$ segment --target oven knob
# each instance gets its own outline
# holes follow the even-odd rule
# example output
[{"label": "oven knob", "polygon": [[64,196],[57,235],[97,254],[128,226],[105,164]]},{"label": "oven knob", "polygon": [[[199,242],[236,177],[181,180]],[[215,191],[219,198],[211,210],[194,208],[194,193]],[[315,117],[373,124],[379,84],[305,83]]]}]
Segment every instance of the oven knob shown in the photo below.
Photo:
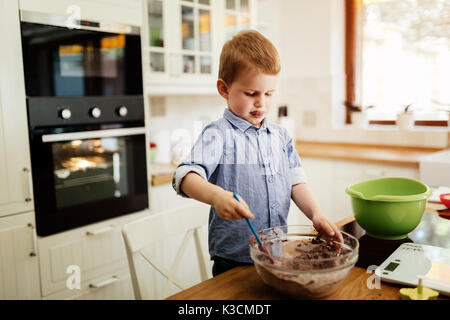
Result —
[{"label": "oven knob", "polygon": [[62,109],[59,114],[60,118],[65,119],[63,120],[67,120],[71,118],[71,113],[70,109],[66,108],[64,109]]},{"label": "oven knob", "polygon": [[120,106],[117,111],[118,115],[122,117],[125,117],[127,115],[128,111],[127,107],[125,106]]},{"label": "oven knob", "polygon": [[101,109],[97,107],[94,107],[90,109],[90,116],[94,118],[99,118],[101,115]]}]

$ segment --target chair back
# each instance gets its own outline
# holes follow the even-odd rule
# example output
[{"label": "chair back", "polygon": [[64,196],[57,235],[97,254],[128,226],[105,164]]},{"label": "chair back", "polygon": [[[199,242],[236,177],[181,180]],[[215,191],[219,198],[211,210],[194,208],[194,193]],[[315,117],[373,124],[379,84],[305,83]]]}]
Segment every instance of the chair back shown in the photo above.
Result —
[{"label": "chair back", "polygon": [[[153,214],[124,225],[122,232],[124,238],[130,270],[131,277],[135,298],[139,300],[144,299],[155,299],[164,298],[168,296],[173,285],[183,290],[190,286],[184,279],[180,279],[177,275],[184,254],[188,245],[193,237],[198,262],[201,282],[211,277],[210,267],[211,263],[207,257],[208,256],[201,233],[202,227],[206,226],[208,222],[208,218],[209,206],[199,203],[193,203],[193,204]],[[182,234],[185,234],[172,262],[170,268],[166,268],[152,253],[151,248]],[[149,272],[148,267],[151,266],[166,279],[163,286],[162,297],[156,297],[148,276]],[[164,251],[164,256],[168,253]]]}]

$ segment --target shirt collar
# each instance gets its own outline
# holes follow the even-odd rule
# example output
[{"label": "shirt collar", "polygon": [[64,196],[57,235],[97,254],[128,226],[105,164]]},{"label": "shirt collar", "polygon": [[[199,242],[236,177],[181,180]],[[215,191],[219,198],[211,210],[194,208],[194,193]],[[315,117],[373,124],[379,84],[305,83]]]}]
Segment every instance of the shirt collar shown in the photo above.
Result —
[{"label": "shirt collar", "polygon": [[257,127],[253,125],[247,121],[233,114],[227,107],[224,112],[224,118],[226,119],[232,124],[237,127],[244,132],[245,132],[248,128],[253,127],[257,130],[267,130],[270,134],[270,125],[265,117],[260,128]]}]

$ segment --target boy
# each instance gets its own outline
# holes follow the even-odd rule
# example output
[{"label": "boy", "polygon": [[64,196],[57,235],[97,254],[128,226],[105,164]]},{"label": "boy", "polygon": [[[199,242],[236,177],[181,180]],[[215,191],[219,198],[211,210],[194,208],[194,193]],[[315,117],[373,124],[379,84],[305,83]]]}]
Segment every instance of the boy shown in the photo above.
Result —
[{"label": "boy", "polygon": [[[275,91],[280,70],[280,65],[278,52],[271,42],[257,31],[241,31],[224,45],[220,58],[219,78],[217,82],[218,93],[227,101],[228,106],[222,118],[207,125],[193,147],[190,156],[177,167],[173,179],[173,186],[177,193],[211,205],[209,220],[209,250],[213,263],[213,275],[215,276],[234,267],[253,263],[249,254],[249,240],[252,234],[244,218],[251,218],[256,230],[287,224],[287,218],[291,198],[313,223],[314,227],[319,231],[342,242],[342,236],[336,226],[325,218],[313,197],[306,183],[306,177],[298,155],[293,146],[293,140],[284,128],[268,122],[265,118],[273,104],[272,97]],[[234,199],[233,192],[238,193],[241,203]]]}]

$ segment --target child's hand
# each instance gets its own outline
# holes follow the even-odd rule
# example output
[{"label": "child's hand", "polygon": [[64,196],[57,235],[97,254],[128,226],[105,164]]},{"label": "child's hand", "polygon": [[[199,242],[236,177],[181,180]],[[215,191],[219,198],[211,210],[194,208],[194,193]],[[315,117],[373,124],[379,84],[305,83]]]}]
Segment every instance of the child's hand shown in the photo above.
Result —
[{"label": "child's hand", "polygon": [[233,192],[222,190],[216,194],[213,200],[213,206],[220,217],[225,220],[233,220],[246,218],[253,219],[254,217],[245,201],[239,196],[238,196],[241,202],[239,203],[233,196]]},{"label": "child's hand", "polygon": [[338,229],[335,224],[329,221],[324,215],[320,214],[316,215],[315,216],[312,220],[314,227],[318,232],[328,236],[331,238],[333,238],[338,242],[342,243],[344,242],[343,237],[341,233]]}]

